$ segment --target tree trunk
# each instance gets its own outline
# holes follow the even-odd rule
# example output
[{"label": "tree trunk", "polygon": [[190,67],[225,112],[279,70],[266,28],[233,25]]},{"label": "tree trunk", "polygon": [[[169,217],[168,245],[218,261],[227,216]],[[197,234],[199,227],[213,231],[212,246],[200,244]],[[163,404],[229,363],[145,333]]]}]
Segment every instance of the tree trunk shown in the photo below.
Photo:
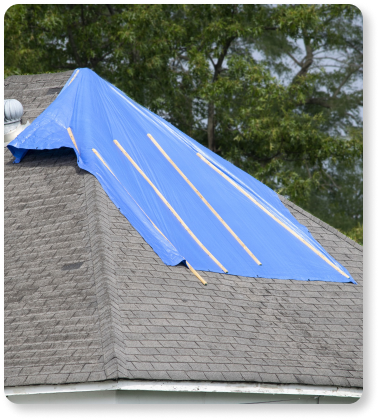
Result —
[{"label": "tree trunk", "polygon": [[[208,124],[207,128],[208,142],[208,147],[211,151],[216,152],[215,135],[214,137],[215,129],[215,108],[213,102],[208,102]],[[236,35],[227,39],[224,46],[221,54],[218,58],[217,63],[214,62],[211,56],[209,57],[214,67],[214,73],[212,83],[216,82],[222,70],[223,61],[227,54],[229,48],[231,44],[236,37]]]},{"label": "tree trunk", "polygon": [[214,103],[209,103],[208,106],[208,124],[207,128],[208,140],[208,147],[211,151],[215,152],[216,146],[215,148],[214,129],[214,122],[215,118],[214,113]]}]

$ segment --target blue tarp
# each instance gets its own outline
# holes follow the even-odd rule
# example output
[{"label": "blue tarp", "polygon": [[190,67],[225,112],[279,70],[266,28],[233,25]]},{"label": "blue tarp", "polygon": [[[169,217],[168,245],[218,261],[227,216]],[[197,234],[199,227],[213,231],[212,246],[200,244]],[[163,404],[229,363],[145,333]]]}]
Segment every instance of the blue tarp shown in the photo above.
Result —
[{"label": "blue tarp", "polygon": [[[225,267],[229,274],[253,277],[341,282],[355,282],[347,270],[328,254],[303,225],[298,222],[283,205],[274,191],[189,137],[160,117],[135,102],[118,89],[88,69],[77,69],[54,102],[8,146],[18,163],[29,149],[54,149],[68,146],[75,150],[79,167],[92,173],[99,181],[110,198],[166,265],[175,265],[187,261],[197,270],[222,272],[221,266]],[[228,230],[146,134],[150,134],[228,226]],[[183,226],[150,184],[131,162],[136,164],[177,213],[187,227]],[[234,233],[262,264],[258,265],[229,231]],[[240,191],[236,185],[263,207],[265,211]],[[129,160],[113,140],[117,141],[132,160]],[[69,135],[68,127],[72,132],[76,147]],[[313,250],[291,232],[301,237]],[[321,253],[330,265],[314,251]],[[282,222],[288,229],[284,228],[278,221]],[[207,160],[200,159],[199,154]]]}]

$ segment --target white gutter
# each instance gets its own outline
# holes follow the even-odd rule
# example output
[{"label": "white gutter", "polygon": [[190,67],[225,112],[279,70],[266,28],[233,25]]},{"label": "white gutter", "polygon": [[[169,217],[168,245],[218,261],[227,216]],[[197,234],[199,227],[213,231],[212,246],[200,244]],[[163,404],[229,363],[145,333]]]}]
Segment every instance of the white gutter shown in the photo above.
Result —
[{"label": "white gutter", "polygon": [[288,395],[302,395],[325,396],[346,397],[361,398],[363,390],[358,388],[347,388],[328,386],[292,385],[258,384],[236,383],[200,382],[185,382],[143,381],[119,380],[115,381],[94,382],[71,384],[26,386],[4,387],[5,396],[43,394],[100,391],[170,391],[183,392],[234,393],[265,394]]}]

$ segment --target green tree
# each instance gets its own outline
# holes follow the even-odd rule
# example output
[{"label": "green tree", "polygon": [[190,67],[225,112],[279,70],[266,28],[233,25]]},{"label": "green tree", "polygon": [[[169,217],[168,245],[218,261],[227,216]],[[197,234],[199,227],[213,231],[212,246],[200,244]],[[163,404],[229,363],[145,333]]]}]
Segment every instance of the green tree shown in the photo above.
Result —
[{"label": "green tree", "polygon": [[112,64],[113,45],[118,42],[117,35],[118,23],[113,10],[114,6],[84,5],[15,5],[8,9],[5,16],[5,66],[6,74],[16,74],[33,73],[47,71],[59,71],[81,67],[89,67],[101,71],[102,67],[106,68]]},{"label": "green tree", "polygon": [[[182,74],[191,74],[190,80],[197,80],[192,95],[203,106],[195,136],[209,147],[273,188],[345,232],[363,225],[362,195],[356,191],[362,190],[362,123],[361,118],[362,92],[360,84],[362,73],[362,25],[360,12],[353,6],[317,5],[282,6],[272,7],[255,5],[235,6],[209,6],[200,9],[196,6],[187,6],[187,14],[191,16],[182,50],[180,70]],[[355,188],[351,188],[353,178]]]},{"label": "green tree", "polygon": [[[335,139],[347,139],[348,150],[341,150],[336,154],[334,150],[330,150],[329,156],[316,166],[307,164],[305,168],[294,164],[295,173],[301,173],[304,180],[308,171],[308,179],[317,174],[317,182],[311,184],[307,195],[296,199],[303,207],[344,232],[357,241],[363,244],[363,204],[362,151],[363,147],[362,124],[362,83],[363,61],[362,18],[360,11],[353,6],[343,5],[297,6],[300,12],[309,12],[313,9],[317,12],[316,19],[304,25],[296,24],[299,29],[282,38],[280,42],[273,42],[267,38],[263,40],[261,49],[265,51],[266,65],[289,83],[295,83],[301,78],[315,77],[313,89],[304,104],[302,111],[314,115],[319,114],[323,119],[322,130]],[[295,16],[294,8],[278,7],[279,19]],[[278,55],[282,60],[276,60]]]}]

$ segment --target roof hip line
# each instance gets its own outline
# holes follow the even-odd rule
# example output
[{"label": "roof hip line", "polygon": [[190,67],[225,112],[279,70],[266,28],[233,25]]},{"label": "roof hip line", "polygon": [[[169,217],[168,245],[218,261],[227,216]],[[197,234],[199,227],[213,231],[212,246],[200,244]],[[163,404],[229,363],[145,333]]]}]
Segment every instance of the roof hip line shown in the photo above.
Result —
[{"label": "roof hip line", "polygon": [[121,377],[125,378],[129,377],[127,367],[120,362],[126,359],[124,352],[125,346],[122,338],[123,334],[119,307],[120,301],[117,284],[117,277],[114,271],[115,264],[112,255],[112,242],[110,236],[111,232],[109,224],[108,209],[105,193],[96,179],[93,175],[87,173],[84,175],[85,191],[87,199],[87,211],[89,223],[89,233],[94,271],[94,276],[96,291],[96,295],[99,317],[100,326],[99,331],[103,348],[104,360],[104,369],[107,379],[117,379]]}]

